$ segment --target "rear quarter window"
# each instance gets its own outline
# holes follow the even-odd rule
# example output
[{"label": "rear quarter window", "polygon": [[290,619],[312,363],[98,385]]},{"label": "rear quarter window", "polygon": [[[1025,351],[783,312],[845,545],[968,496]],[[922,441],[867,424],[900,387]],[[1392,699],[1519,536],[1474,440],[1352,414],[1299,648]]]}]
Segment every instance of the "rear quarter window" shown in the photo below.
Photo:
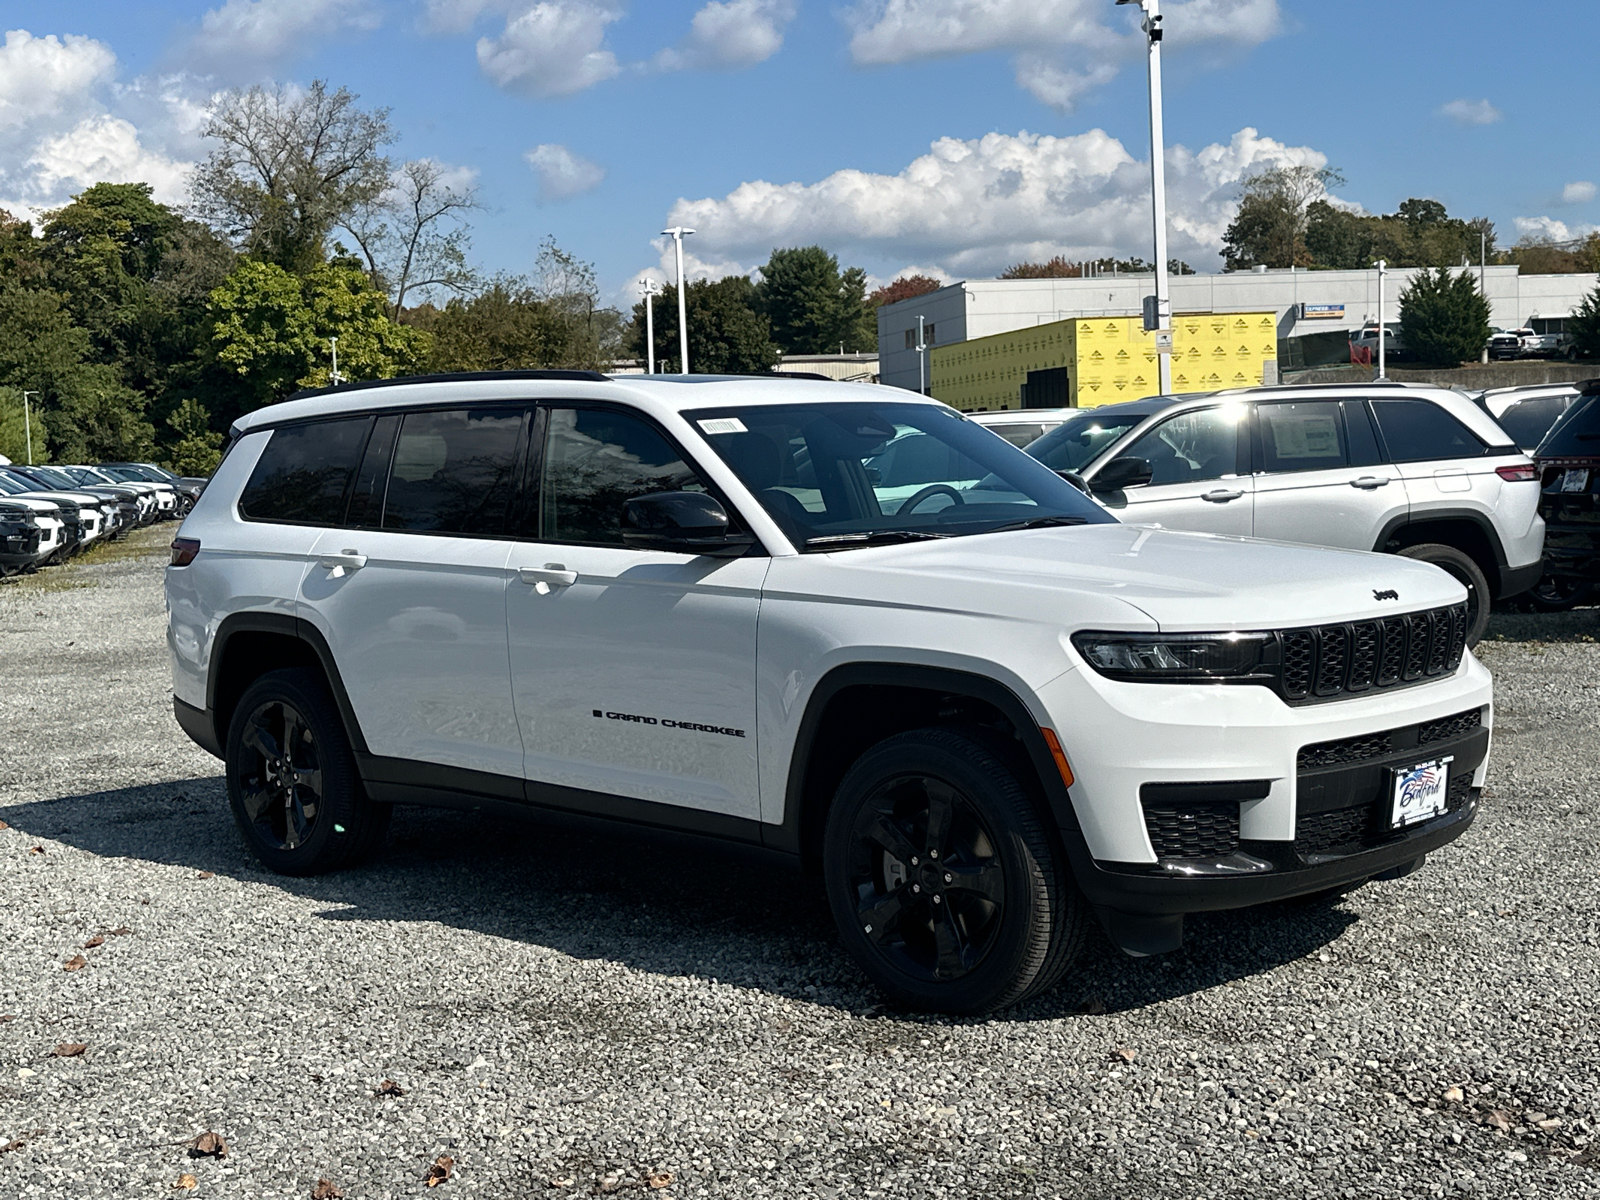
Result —
[{"label": "rear quarter window", "polygon": [[1400,463],[1482,457],[1485,452],[1485,444],[1443,408],[1427,399],[1374,399],[1372,406],[1391,461]]},{"label": "rear quarter window", "polygon": [[302,524],[339,525],[343,520],[347,489],[358,464],[372,419],[364,414],[360,417],[285,426],[275,429],[242,492],[238,506],[240,514],[248,520]]},{"label": "rear quarter window", "polygon": [[1539,458],[1600,457],[1600,395],[1588,395],[1579,397],[1556,423],[1537,450]]}]

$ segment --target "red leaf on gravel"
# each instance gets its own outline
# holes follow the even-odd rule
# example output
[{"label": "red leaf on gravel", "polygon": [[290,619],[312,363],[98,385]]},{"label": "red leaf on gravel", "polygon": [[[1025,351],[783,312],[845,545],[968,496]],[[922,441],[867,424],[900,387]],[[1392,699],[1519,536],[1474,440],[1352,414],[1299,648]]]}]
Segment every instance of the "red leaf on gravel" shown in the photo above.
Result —
[{"label": "red leaf on gravel", "polygon": [[0,830],[4,830],[9,828],[9,824],[4,821],[0,821]]},{"label": "red leaf on gravel", "polygon": [[221,1136],[213,1131],[205,1131],[186,1143],[192,1157],[208,1156],[225,1159],[229,1153],[229,1146]]},{"label": "red leaf on gravel", "polygon": [[198,873],[197,878],[204,880],[214,878],[214,872],[208,871],[202,871]]},{"label": "red leaf on gravel", "polygon": [[326,1178],[320,1178],[312,1190],[311,1195],[312,1200],[343,1200],[345,1192]]},{"label": "red leaf on gravel", "polygon": [[92,949],[104,944],[106,938],[98,935],[93,937],[84,945],[83,949],[87,950]]},{"label": "red leaf on gravel", "polygon": [[31,855],[41,855],[45,854],[45,849],[41,846],[34,846],[27,852]]},{"label": "red leaf on gravel", "polygon": [[70,972],[79,970],[88,965],[87,960],[82,954],[75,955],[63,965],[63,969]]},{"label": "red leaf on gravel", "polygon": [[400,1097],[406,1094],[405,1090],[392,1079],[383,1079],[376,1091],[376,1095],[382,1097]]},{"label": "red leaf on gravel", "polygon": [[451,1175],[455,1164],[453,1157],[442,1155],[437,1158],[427,1174],[424,1181],[427,1187],[435,1187],[447,1181]]},{"label": "red leaf on gravel", "polygon": [[87,1044],[79,1043],[70,1043],[64,1042],[56,1046],[52,1053],[53,1057],[64,1058],[81,1056],[87,1050]]}]

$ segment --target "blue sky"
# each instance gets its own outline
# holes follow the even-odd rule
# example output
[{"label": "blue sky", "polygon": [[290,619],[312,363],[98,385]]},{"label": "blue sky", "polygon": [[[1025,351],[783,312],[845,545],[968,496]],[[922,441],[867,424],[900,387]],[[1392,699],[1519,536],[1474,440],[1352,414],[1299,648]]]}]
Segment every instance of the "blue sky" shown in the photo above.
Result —
[{"label": "blue sky", "polygon": [[[545,235],[596,264],[607,299],[630,302],[639,276],[668,266],[658,232],[671,222],[692,225],[691,268],[711,276],[758,267],[774,246],[820,242],[883,280],[911,267],[951,278],[988,275],[1023,256],[1149,255],[1145,71],[1130,9],[1099,0],[125,0],[0,3],[0,206],[37,213],[99,178],[148,178],[163,199],[182,202],[186,167],[204,154],[203,108],[222,87],[328,80],[392,110],[397,159],[432,157],[478,188],[473,255],[485,270],[528,271]],[[1493,218],[1506,245],[1527,233],[1579,236],[1600,223],[1600,142],[1573,47],[1600,45],[1600,3],[1557,0],[1526,11],[1476,0],[1381,3],[1286,0],[1171,0],[1166,6],[1167,130],[1173,252],[1211,270],[1243,174],[1282,163],[1329,164],[1347,176],[1340,200],[1385,212],[1411,194],[1439,198],[1457,215]]]}]

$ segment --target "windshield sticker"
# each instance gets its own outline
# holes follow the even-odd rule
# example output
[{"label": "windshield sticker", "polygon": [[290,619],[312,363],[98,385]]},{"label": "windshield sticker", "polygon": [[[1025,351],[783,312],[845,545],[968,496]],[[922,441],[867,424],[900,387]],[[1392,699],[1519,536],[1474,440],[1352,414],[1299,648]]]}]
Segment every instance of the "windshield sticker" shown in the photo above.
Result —
[{"label": "windshield sticker", "polygon": [[736,417],[701,419],[697,423],[703,432],[708,435],[731,434],[738,434],[748,432],[746,427],[740,419]]}]

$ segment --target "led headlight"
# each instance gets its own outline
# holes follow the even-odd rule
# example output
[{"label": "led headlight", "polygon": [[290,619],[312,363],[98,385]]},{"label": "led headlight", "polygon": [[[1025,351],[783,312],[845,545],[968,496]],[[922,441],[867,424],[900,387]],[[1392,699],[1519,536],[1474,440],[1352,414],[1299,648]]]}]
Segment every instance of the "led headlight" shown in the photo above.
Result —
[{"label": "led headlight", "polygon": [[1137,682],[1263,682],[1270,679],[1279,664],[1279,646],[1275,633],[1134,634],[1085,631],[1074,635],[1071,641],[1089,664],[1101,674],[1114,679]]}]

